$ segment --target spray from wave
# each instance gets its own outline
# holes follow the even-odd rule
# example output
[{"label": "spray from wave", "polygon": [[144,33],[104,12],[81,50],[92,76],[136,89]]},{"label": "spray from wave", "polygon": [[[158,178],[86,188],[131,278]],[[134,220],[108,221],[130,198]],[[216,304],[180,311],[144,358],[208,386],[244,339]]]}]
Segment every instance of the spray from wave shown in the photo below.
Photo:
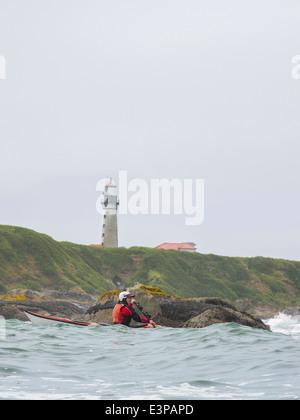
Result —
[{"label": "spray from wave", "polygon": [[290,335],[294,338],[296,339],[300,339],[300,315],[293,316],[285,314],[286,313],[280,313],[274,317],[267,320],[265,320],[265,323],[269,325],[271,329],[272,332],[281,333],[286,335]]}]

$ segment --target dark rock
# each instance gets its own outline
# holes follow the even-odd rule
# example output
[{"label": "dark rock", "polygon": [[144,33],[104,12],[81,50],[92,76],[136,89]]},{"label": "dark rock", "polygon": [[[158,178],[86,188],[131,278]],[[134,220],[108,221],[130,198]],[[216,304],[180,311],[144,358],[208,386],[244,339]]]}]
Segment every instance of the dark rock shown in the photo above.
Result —
[{"label": "dark rock", "polygon": [[185,323],[184,327],[200,328],[208,326],[214,324],[219,323],[223,323],[234,322],[242,325],[269,330],[269,327],[264,324],[261,320],[257,320],[249,314],[240,312],[236,310],[231,309],[227,309],[220,307],[216,306],[208,309],[204,311],[200,314],[192,318]]},{"label": "dark rock", "polygon": [[168,301],[165,297],[161,303],[162,311],[162,315],[168,322],[169,326],[201,328],[217,323],[234,322],[243,325],[269,330],[269,327],[260,320],[245,312],[238,311],[235,307],[220,299],[212,299],[190,300],[174,299],[174,298]]},{"label": "dark rock", "polygon": [[[239,324],[269,330],[268,326],[248,313],[239,311],[233,306],[219,298],[211,298],[183,299],[167,295],[163,292],[159,293],[151,293],[143,289],[138,283],[132,288],[130,288],[130,292],[135,294],[135,298],[145,310],[147,312],[152,315],[152,319],[158,324],[173,327],[187,327],[202,328],[216,323],[235,322]],[[113,296],[104,294],[98,301],[99,302],[87,310],[86,321],[93,322],[103,322],[112,323],[112,316],[113,308],[118,300],[118,295],[116,292]]]},{"label": "dark rock", "polygon": [[113,323],[112,312],[113,314],[113,309],[115,305],[117,302],[117,300],[109,299],[109,300],[103,303],[98,303],[89,308],[86,313],[86,317],[85,318],[86,322],[102,322],[106,323],[111,324]]},{"label": "dark rock", "polygon": [[[257,328],[270,329],[263,322],[246,312],[241,311],[219,298],[206,298],[184,299],[167,295],[158,289],[146,288],[137,284],[129,290],[135,295],[136,300],[152,318],[158,324],[173,327],[187,327],[202,328],[217,323],[232,322]],[[58,294],[47,291],[47,295],[28,291],[21,291],[13,291],[8,299],[0,299],[0,315],[7,319],[17,319],[23,321],[29,320],[23,311],[24,309],[41,314],[90,322],[98,322],[113,323],[112,317],[113,309],[118,300],[119,292],[115,291],[103,294],[92,306],[84,300],[79,301],[79,296],[68,292],[64,293],[58,292]],[[95,302],[93,296],[90,301]],[[21,294],[23,300],[19,300]]]},{"label": "dark rock", "polygon": [[73,301],[78,303],[80,302],[82,303],[93,304],[95,303],[97,299],[93,296],[84,293],[80,293],[66,290],[51,290],[47,292],[48,295],[57,300],[69,301]]},{"label": "dark rock", "polygon": [[54,290],[46,289],[40,292],[22,289],[17,289],[11,291],[0,300],[0,315],[7,319],[17,319],[23,321],[29,321],[23,311],[24,309],[44,315],[71,319],[76,320],[85,320],[85,312],[91,305],[97,301],[96,297],[83,293],[79,293],[66,290]]},{"label": "dark rock", "polygon": [[117,302],[113,300],[109,300],[104,303],[105,304],[99,303],[98,303],[92,306],[87,310],[86,314],[94,314],[98,312],[99,311],[107,309],[112,310],[113,310],[114,307],[116,303]]},{"label": "dark rock", "polygon": [[16,319],[22,321],[28,321],[28,319],[24,312],[16,305],[12,304],[7,304],[0,302],[0,315],[4,317],[6,320],[11,319]]},{"label": "dark rock", "polygon": [[24,309],[45,315],[74,319],[77,319],[79,315],[84,321],[84,315],[87,308],[83,308],[82,306],[71,302],[65,301],[33,301],[29,300],[15,301],[0,300],[0,315],[7,319],[17,319],[23,321],[28,321],[27,317],[23,311]]},{"label": "dark rock", "polygon": [[235,301],[234,304],[236,308],[240,311],[244,311],[251,314],[256,318],[271,318],[275,316],[281,309],[282,311],[282,307],[275,305],[268,304],[258,301],[247,298],[245,299],[240,299]]},{"label": "dark rock", "polygon": [[283,312],[284,314],[289,315],[293,317],[295,317],[295,316],[299,317],[300,313],[300,307],[286,307]]}]

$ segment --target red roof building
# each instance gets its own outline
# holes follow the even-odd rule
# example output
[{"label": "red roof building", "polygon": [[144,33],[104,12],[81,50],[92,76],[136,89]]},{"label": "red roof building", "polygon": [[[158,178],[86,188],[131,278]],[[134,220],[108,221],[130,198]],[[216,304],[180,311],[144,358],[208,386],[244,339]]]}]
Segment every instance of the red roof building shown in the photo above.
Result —
[{"label": "red roof building", "polygon": [[165,242],[155,247],[155,249],[159,249],[172,250],[182,251],[195,252],[196,250],[195,243],[191,242],[173,243],[167,243]]}]

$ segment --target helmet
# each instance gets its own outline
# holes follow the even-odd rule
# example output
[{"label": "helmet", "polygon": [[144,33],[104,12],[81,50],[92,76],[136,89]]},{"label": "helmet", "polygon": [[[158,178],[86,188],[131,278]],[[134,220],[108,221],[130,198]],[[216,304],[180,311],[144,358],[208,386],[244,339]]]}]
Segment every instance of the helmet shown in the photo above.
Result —
[{"label": "helmet", "polygon": [[129,297],[134,297],[134,295],[127,291],[124,291],[120,293],[119,296],[119,301],[121,302],[125,299]]}]

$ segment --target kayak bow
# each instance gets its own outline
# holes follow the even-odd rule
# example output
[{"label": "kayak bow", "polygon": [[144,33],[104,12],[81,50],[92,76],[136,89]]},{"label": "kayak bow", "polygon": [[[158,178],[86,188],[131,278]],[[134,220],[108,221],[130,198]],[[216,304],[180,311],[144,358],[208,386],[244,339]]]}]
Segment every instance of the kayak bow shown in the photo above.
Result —
[{"label": "kayak bow", "polygon": [[28,318],[33,324],[42,325],[47,325],[57,323],[64,323],[74,325],[87,326],[92,325],[96,325],[107,326],[110,324],[100,323],[89,323],[78,321],[71,320],[63,318],[55,317],[48,316],[39,314],[26,310],[24,310],[24,312]]}]

